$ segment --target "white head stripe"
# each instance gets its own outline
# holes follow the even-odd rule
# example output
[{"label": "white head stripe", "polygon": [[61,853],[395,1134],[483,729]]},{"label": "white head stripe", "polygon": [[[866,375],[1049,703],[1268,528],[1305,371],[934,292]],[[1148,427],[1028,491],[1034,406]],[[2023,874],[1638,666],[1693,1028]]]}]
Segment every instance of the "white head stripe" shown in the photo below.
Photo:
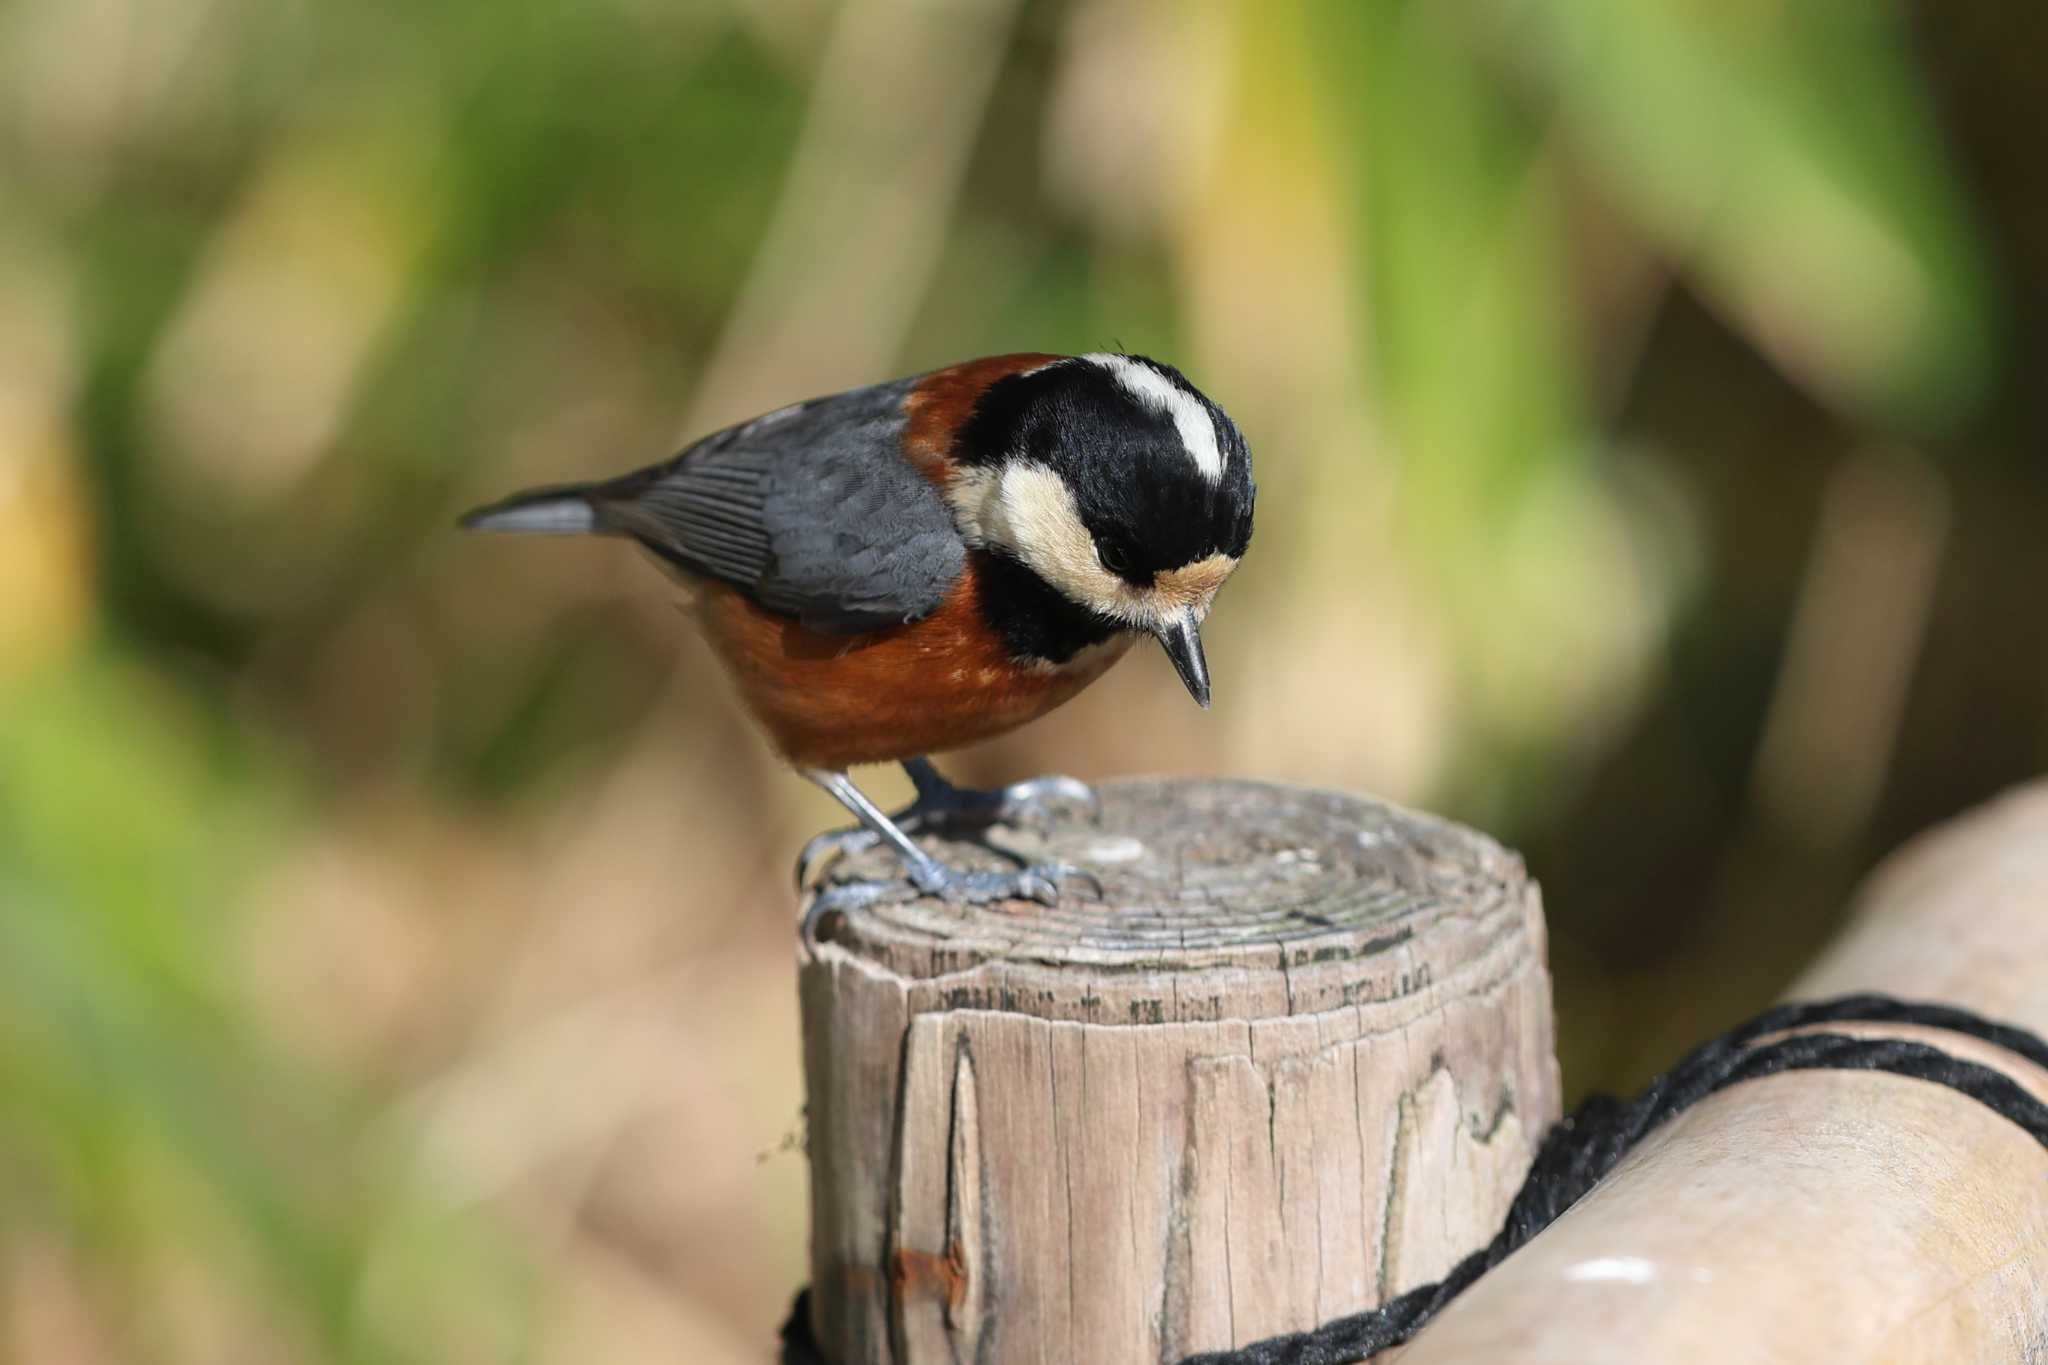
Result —
[{"label": "white head stripe", "polygon": [[1155,410],[1171,417],[1187,454],[1203,478],[1213,484],[1221,480],[1223,461],[1211,415],[1201,400],[1177,386],[1162,373],[1127,356],[1111,353],[1091,353],[1080,358],[1109,371],[1126,391]]}]

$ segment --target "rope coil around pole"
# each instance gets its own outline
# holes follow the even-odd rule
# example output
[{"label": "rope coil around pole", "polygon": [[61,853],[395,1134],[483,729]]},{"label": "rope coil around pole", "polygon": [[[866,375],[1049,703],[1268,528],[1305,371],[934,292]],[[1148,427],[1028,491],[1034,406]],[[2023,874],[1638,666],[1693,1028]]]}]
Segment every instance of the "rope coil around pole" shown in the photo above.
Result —
[{"label": "rope coil around pole", "polygon": [[[2023,1029],[1988,1021],[1964,1009],[1862,993],[1825,1001],[1780,1005],[1692,1051],[1630,1102],[1595,1094],[1547,1132],[1499,1233],[1439,1281],[1402,1294],[1376,1309],[1335,1320],[1307,1332],[1272,1338],[1244,1348],[1189,1357],[1181,1365],[1347,1365],[1408,1341],[1456,1296],[1545,1228],[1591,1190],[1647,1135],[1704,1097],[1746,1080],[1795,1071],[1824,1070],[1878,1071],[1946,1086],[1995,1111],[2048,1148],[2048,1106],[1996,1068],[1956,1058],[1936,1046],[1918,1041],[1862,1038],[1824,1031],[1829,1024],[1911,1024],[1970,1036],[2048,1068],[2048,1042]],[[830,1365],[809,1334],[808,1291],[803,1292],[783,1330],[782,1365]]]}]

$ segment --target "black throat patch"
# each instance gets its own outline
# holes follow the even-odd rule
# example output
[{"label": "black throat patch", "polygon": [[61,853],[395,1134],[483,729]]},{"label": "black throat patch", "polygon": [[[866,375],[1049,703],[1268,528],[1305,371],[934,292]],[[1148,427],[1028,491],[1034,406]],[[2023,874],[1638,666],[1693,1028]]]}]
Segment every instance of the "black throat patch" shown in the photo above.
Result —
[{"label": "black throat patch", "polygon": [[1002,640],[1011,658],[1021,661],[1065,664],[1086,647],[1103,643],[1124,629],[1116,622],[1072,602],[1022,562],[1001,551],[977,551],[973,557],[982,619]]}]

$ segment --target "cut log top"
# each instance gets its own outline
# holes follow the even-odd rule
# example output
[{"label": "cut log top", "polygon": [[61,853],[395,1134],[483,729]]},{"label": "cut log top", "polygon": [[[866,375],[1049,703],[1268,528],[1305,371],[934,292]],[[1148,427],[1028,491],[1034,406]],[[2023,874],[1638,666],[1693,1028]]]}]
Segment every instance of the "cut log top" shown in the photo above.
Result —
[{"label": "cut log top", "polygon": [[[1037,1365],[1049,1360],[1155,1365],[1340,1318],[1438,1277],[1497,1230],[1559,1098],[1539,898],[1514,855],[1469,830],[1357,798],[1236,782],[1133,782],[1106,787],[1101,822],[1068,821],[1009,845],[1024,859],[1072,861],[1103,878],[1100,899],[1075,889],[1060,906],[957,907],[908,896],[847,914],[801,971],[813,1180],[811,1332],[835,1365]],[[1402,1361],[1533,1365],[1749,1359],[1990,1362],[2042,1359],[2048,1336],[2048,1158],[2033,1135],[1979,1099],[1917,1079],[1863,1071],[1791,1071],[1712,1093],[1649,1133],[1591,1195],[1473,1286],[1400,1353]],[[1876,878],[1849,932],[1796,993],[1872,990],[1948,1001],[2042,1030],[2048,893],[2048,783],[1917,840]],[[1843,1031],[1929,1042],[2039,1088],[2040,1071],[2001,1049],[1925,1027],[1847,1027]],[[893,878],[887,855],[869,854],[834,875]],[[940,851],[960,863],[992,856],[958,843]]]},{"label": "cut log top", "polygon": [[[833,918],[822,937],[865,964],[919,986],[911,1009],[982,1008],[1091,1023],[1156,1023],[1271,1018],[1396,999],[1459,975],[1507,972],[1544,946],[1521,859],[1488,838],[1430,816],[1346,795],[1242,781],[1132,780],[1104,785],[1099,822],[1076,817],[1039,832],[996,830],[991,841],[1028,862],[1070,862],[1101,879],[1100,897],[1084,881],[1069,880],[1056,907],[1014,901],[970,907],[906,894]],[[901,878],[892,852],[877,849],[835,864],[832,881]],[[1002,858],[970,842],[932,842],[937,855],[958,866],[1002,867]],[[1453,993],[1484,989],[1481,981],[1460,979]]]},{"label": "cut log top", "polygon": [[[1442,821],[1359,798],[1248,782],[1136,781],[1105,785],[1099,821],[1068,816],[1041,833],[993,833],[1020,860],[1070,862],[1101,878],[1101,896],[1071,880],[1059,904],[964,906],[903,894],[829,919],[801,969],[812,1181],[812,1330],[836,1365],[1034,1365],[1047,1359],[1138,1365],[1308,1327],[1434,1277],[1496,1227],[1559,1100],[1540,905],[1518,859],[1490,840]],[[885,850],[836,864],[834,879],[900,879]],[[999,866],[989,849],[958,842],[927,845],[956,866]]]}]

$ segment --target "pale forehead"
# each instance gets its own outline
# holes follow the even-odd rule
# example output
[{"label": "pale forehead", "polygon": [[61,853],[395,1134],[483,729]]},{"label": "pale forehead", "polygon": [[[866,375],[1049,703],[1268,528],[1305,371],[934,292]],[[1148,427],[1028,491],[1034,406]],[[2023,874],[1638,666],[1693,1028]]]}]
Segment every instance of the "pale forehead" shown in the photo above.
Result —
[{"label": "pale forehead", "polygon": [[1220,482],[1223,474],[1223,456],[1218,443],[1215,424],[1206,403],[1156,369],[1130,357],[1112,353],[1090,353],[1079,358],[1109,372],[1126,392],[1148,408],[1167,416],[1173,422],[1185,452],[1203,479],[1212,484]]}]

